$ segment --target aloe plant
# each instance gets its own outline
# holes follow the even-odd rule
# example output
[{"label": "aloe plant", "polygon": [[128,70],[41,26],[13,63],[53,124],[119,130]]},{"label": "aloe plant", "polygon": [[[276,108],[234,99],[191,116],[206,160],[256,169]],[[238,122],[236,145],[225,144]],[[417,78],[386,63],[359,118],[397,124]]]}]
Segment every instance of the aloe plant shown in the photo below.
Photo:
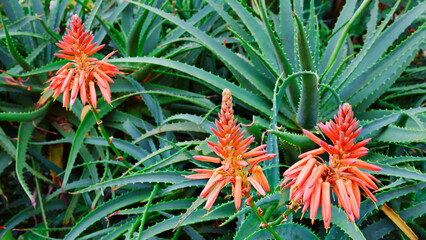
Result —
[{"label": "aloe plant", "polygon": [[[425,110],[424,65],[425,28],[424,17],[426,3],[419,1],[386,1],[385,10],[378,0],[347,1],[332,28],[322,14],[330,6],[319,1],[257,1],[217,0],[171,1],[155,0],[133,1],[76,0],[32,1],[1,0],[0,54],[0,207],[0,239],[28,238],[141,239],[156,238],[193,239],[271,239],[271,228],[280,236],[305,239],[326,238],[376,239],[397,237],[402,235],[424,237],[422,218],[424,211]],[[318,135],[317,123],[329,121],[345,101],[353,106],[354,113],[363,129],[358,139],[371,138],[369,154],[363,159],[382,168],[377,177],[383,184],[376,193],[377,207],[366,199],[360,203],[360,219],[351,225],[343,211],[339,211],[337,202],[332,204],[331,227],[327,233],[318,220],[313,226],[299,211],[287,212],[289,191],[277,187],[285,169],[298,160],[297,155],[317,147],[301,132],[304,128]],[[262,222],[250,206],[243,205],[236,213],[233,201],[226,196],[233,194],[231,187],[225,187],[209,212],[201,208],[205,199],[197,197],[207,181],[184,179],[194,168],[213,169],[217,165],[193,160],[193,155],[208,155],[212,152],[204,140],[210,140],[220,102],[220,94],[226,87],[233,93],[235,113],[244,129],[255,137],[256,144],[267,143],[266,151],[278,155],[262,165],[272,191],[265,197],[254,196],[253,203],[263,211],[262,221],[273,223],[269,229],[260,226]],[[49,94],[40,94],[47,86],[46,81],[66,63],[53,57],[58,50],[55,43],[62,38],[73,14],[79,15],[88,30],[94,33],[94,42],[106,44],[105,51],[94,54],[101,59],[110,51],[117,51],[108,62],[118,66],[126,75],[118,78],[111,84],[112,102],[98,101],[99,116],[118,151],[124,154],[125,162],[116,161],[116,155],[97,128],[98,119],[88,113],[78,98],[69,112],[62,108],[61,97],[52,102]],[[385,216],[380,212],[382,208],[398,214],[400,219]],[[284,212],[288,213],[282,223],[280,216]]]}]

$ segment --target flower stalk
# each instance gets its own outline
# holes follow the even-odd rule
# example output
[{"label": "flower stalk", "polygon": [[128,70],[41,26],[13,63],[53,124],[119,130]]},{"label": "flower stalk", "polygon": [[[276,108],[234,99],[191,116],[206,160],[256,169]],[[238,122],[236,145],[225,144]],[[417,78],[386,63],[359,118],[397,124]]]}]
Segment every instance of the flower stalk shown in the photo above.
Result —
[{"label": "flower stalk", "polygon": [[101,119],[99,115],[98,111],[95,107],[91,106],[91,110],[94,116],[96,121],[99,128],[99,130],[102,136],[107,142],[110,147],[116,155],[116,159],[122,162],[127,166],[125,167],[131,167],[131,165],[125,160],[123,156],[118,150],[114,144],[112,139],[113,138],[108,135]]},{"label": "flower stalk", "polygon": [[273,228],[271,223],[268,223],[259,210],[256,206],[254,201],[252,197],[248,197],[246,201],[248,205],[252,208],[253,211],[262,223],[261,226],[265,227],[277,240],[283,240]]}]

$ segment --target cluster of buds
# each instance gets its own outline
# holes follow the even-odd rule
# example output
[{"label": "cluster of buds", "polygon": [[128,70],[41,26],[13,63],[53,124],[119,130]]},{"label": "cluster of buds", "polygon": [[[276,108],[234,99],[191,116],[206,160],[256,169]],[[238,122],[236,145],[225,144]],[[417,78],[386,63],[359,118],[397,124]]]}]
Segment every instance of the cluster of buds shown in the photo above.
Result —
[{"label": "cluster of buds", "polygon": [[221,111],[219,114],[219,120],[214,121],[217,129],[212,128],[213,133],[215,134],[218,140],[218,144],[207,140],[208,147],[219,157],[201,156],[194,156],[195,160],[220,164],[223,165],[213,170],[207,169],[192,169],[198,174],[189,175],[185,178],[192,179],[209,179],[206,185],[200,195],[203,199],[209,196],[204,209],[210,210],[220,191],[227,183],[232,183],[232,194],[234,198],[235,207],[237,212],[241,205],[241,199],[250,195],[251,185],[255,188],[260,195],[264,195],[270,191],[269,185],[267,179],[258,163],[274,158],[277,154],[267,154],[265,150],[266,145],[261,145],[249,151],[249,145],[254,141],[254,137],[250,136],[244,139],[245,130],[241,131],[240,123],[237,126],[237,119],[234,120],[234,114],[232,106],[232,97],[229,89],[224,89],[222,95],[222,100]]},{"label": "cluster of buds", "polygon": [[96,42],[93,43],[94,37],[89,30],[84,31],[84,25],[77,15],[73,15],[70,25],[70,29],[66,29],[67,33],[64,35],[63,40],[56,44],[60,49],[60,53],[56,53],[55,56],[61,58],[73,61],[67,63],[55,73],[57,75],[49,79],[50,84],[44,91],[53,90],[54,92],[53,96],[55,99],[63,92],[63,107],[72,106],[76,100],[79,92],[83,106],[88,102],[95,108],[97,107],[97,98],[95,84],[97,84],[106,102],[111,103],[111,93],[109,83],[113,83],[111,77],[115,77],[115,74],[123,74],[112,64],[104,62],[115,53],[113,51],[100,61],[96,58],[90,56],[102,49],[104,45],[97,46]]},{"label": "cluster of buds", "polygon": [[[359,213],[361,197],[360,188],[365,192],[372,201],[378,202],[370,190],[379,190],[374,181],[381,182],[370,174],[360,170],[360,168],[375,171],[381,171],[380,167],[358,159],[367,154],[369,150],[364,146],[371,140],[368,139],[355,143],[355,140],[361,132],[362,126],[356,130],[358,122],[353,116],[353,112],[351,106],[347,103],[339,107],[338,115],[325,124],[321,123],[319,126],[321,130],[331,141],[332,145],[328,144],[307,130],[303,130],[304,134],[320,146],[320,148],[309,151],[300,155],[301,160],[286,170],[283,175],[285,177],[280,186],[285,188],[290,187],[290,201],[296,204],[304,204],[302,212],[306,212],[310,206],[310,217],[314,222],[320,203],[321,206],[324,225],[327,230],[330,226],[331,214],[331,199],[330,201],[331,189],[335,193],[338,199],[339,206],[342,206],[347,215],[348,219],[353,222],[360,217]],[[316,159],[322,159],[317,156],[325,152],[329,153],[329,165]]]}]

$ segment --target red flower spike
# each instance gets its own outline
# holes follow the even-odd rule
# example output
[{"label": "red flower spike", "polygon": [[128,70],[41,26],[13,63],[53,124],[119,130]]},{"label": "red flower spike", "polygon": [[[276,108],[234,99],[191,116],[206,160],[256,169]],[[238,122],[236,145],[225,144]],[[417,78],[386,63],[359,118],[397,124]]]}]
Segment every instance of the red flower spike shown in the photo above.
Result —
[{"label": "red flower spike", "polygon": [[95,84],[99,87],[101,93],[107,103],[111,104],[111,91],[108,83],[113,83],[111,77],[115,77],[115,74],[123,74],[114,65],[104,62],[116,52],[110,53],[100,61],[90,56],[102,49],[105,45],[101,45],[96,47],[97,43],[93,43],[94,37],[88,30],[84,32],[84,25],[77,14],[71,18],[70,29],[66,29],[67,33],[64,35],[63,40],[56,44],[61,50],[53,55],[57,57],[73,61],[66,64],[56,72],[56,75],[47,81],[51,84],[43,91],[54,90],[53,97],[56,99],[63,92],[63,107],[71,107],[75,102],[79,94],[83,105],[89,102],[95,109],[97,106],[97,100]]},{"label": "red flower spike", "polygon": [[275,158],[276,154],[269,154],[265,151],[266,145],[261,145],[249,151],[249,145],[256,139],[251,136],[244,138],[245,130],[241,130],[241,126],[234,117],[233,113],[231,93],[229,89],[225,89],[222,94],[222,101],[221,110],[215,123],[216,127],[211,129],[213,133],[218,139],[218,144],[210,141],[206,141],[210,149],[219,157],[201,156],[193,156],[196,160],[221,164],[222,166],[213,170],[193,169],[197,174],[186,176],[189,179],[201,179],[210,178],[200,195],[203,199],[209,195],[205,208],[209,210],[212,206],[220,191],[227,183],[231,183],[235,206],[237,210],[240,208],[242,197],[250,197],[251,185],[257,190],[260,195],[264,195],[270,191],[269,185],[265,175],[263,173],[261,167],[256,165],[260,162]]},{"label": "red flower spike", "polygon": [[[290,187],[290,201],[295,202],[300,205],[304,204],[302,212],[310,208],[312,223],[317,214],[319,204],[321,203],[324,226],[327,230],[330,226],[331,216],[331,198],[330,194],[331,190],[336,193],[339,206],[342,206],[347,215],[348,219],[353,222],[360,217],[360,205],[361,197],[360,188],[365,192],[372,201],[378,201],[370,190],[379,190],[374,181],[381,182],[370,174],[360,170],[360,168],[375,171],[381,171],[380,167],[362,160],[357,159],[368,154],[368,148],[365,147],[372,139],[366,139],[357,143],[355,141],[356,137],[360,134],[362,127],[358,128],[358,122],[355,118],[350,105],[347,103],[339,107],[338,114],[333,119],[328,122],[318,124],[321,131],[332,141],[331,146],[307,130],[303,130],[304,134],[321,147],[307,152],[300,155],[301,160],[286,170],[283,175],[284,179],[280,185],[285,188]],[[329,164],[327,165],[317,160],[317,156],[326,152],[329,154]]]}]

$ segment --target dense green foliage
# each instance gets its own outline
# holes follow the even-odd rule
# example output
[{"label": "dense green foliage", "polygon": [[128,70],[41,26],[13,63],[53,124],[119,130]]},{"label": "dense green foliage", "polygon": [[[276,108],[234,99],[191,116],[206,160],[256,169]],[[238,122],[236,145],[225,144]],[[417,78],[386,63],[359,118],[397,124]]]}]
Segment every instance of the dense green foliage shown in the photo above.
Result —
[{"label": "dense green foliage", "polygon": [[[299,1],[178,0],[174,1],[154,0],[129,1],[95,0],[51,0],[1,0],[0,53],[0,195],[0,239],[100,239],[270,239],[273,235],[259,226],[260,221],[248,206],[244,206],[236,214],[233,201],[228,198],[232,188],[226,187],[209,213],[202,206],[205,200],[198,197],[207,180],[185,180],[193,167],[215,168],[214,164],[196,161],[191,156],[211,153],[204,140],[210,137],[221,101],[220,94],[224,88],[230,89],[234,99],[235,114],[246,130],[256,138],[256,143],[266,142],[268,152],[279,154],[273,159],[262,163],[272,191],[265,197],[255,196],[256,206],[261,207],[267,220],[273,223],[286,209],[289,190],[280,191],[278,185],[284,170],[297,161],[300,153],[314,148],[315,144],[302,134],[302,128],[317,133],[316,124],[331,119],[343,102],[350,103],[363,129],[358,139],[373,138],[367,146],[371,152],[362,159],[382,167],[382,171],[375,175],[383,184],[376,193],[377,207],[367,198],[361,204],[361,219],[354,224],[348,224],[346,216],[334,203],[331,228],[327,233],[319,220],[312,225],[307,217],[296,211],[274,229],[287,239],[406,239],[406,235],[379,209],[385,203],[392,208],[420,239],[425,239],[425,173],[426,113],[425,53],[426,33],[425,24],[426,2],[416,0],[406,1],[347,1],[340,13],[333,15],[332,1],[309,0]],[[54,43],[59,42],[73,14],[78,15],[93,33],[96,42],[106,44],[104,49],[94,55],[100,59],[111,51],[118,50],[108,61],[127,74],[115,78],[111,85],[112,105],[100,100],[98,106],[103,124],[116,147],[124,155],[125,161],[118,161],[99,131],[92,113],[82,114],[83,106],[78,99],[69,112],[61,106],[61,97],[54,101],[41,93],[48,85],[47,80],[66,62],[53,56],[59,50]]]}]

